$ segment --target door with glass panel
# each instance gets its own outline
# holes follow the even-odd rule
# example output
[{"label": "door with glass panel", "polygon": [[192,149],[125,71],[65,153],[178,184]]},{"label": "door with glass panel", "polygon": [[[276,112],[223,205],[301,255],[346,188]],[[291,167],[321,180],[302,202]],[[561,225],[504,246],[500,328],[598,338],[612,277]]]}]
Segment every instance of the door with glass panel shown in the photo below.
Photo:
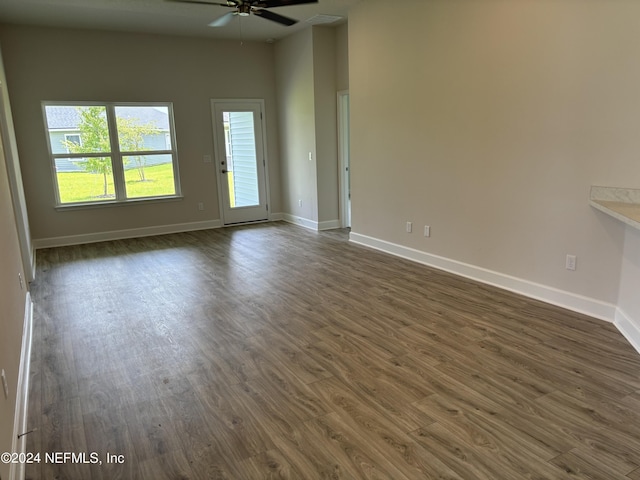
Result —
[{"label": "door with glass panel", "polygon": [[262,115],[263,109],[263,102],[259,100],[236,101],[222,100],[212,100],[212,108],[216,165],[220,195],[222,219],[225,225],[265,220],[268,220],[268,197],[266,175],[266,163]]}]

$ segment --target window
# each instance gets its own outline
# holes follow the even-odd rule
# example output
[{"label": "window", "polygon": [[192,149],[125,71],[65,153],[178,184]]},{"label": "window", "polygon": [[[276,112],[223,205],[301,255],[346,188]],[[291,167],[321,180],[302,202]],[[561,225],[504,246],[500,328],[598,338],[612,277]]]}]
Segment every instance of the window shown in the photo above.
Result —
[{"label": "window", "polygon": [[44,103],[43,106],[51,161],[56,189],[56,205],[85,204],[124,202],[133,200],[175,197],[180,195],[172,108],[172,104],[75,104]]},{"label": "window", "polygon": [[[82,145],[81,144],[81,138],[79,134],[64,134],[65,138],[65,142],[64,143],[65,145],[74,144],[78,146]],[[67,153],[71,153],[71,151],[69,147],[67,147]]]}]

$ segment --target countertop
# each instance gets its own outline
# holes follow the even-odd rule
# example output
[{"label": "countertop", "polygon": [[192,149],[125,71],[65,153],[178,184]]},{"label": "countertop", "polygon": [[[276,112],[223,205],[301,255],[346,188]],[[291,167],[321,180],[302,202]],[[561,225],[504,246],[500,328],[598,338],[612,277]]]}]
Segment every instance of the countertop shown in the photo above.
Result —
[{"label": "countertop", "polygon": [[594,186],[591,188],[590,201],[590,205],[599,210],[635,228],[640,229],[640,189],[630,189],[614,187],[606,187]]}]

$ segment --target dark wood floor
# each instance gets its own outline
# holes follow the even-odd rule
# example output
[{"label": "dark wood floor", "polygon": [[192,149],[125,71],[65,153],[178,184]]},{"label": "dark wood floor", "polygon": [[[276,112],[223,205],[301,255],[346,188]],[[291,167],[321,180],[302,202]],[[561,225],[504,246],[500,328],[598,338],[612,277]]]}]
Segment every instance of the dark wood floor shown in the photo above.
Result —
[{"label": "dark wood floor", "polygon": [[[612,325],[347,243],[344,230],[319,234],[286,224],[257,225],[38,251],[29,419],[28,451],[42,453],[42,463],[27,466],[28,479],[383,479],[640,479],[640,358]],[[45,463],[44,452],[96,453],[103,464]],[[106,464],[106,453],[122,455],[123,464]]]}]

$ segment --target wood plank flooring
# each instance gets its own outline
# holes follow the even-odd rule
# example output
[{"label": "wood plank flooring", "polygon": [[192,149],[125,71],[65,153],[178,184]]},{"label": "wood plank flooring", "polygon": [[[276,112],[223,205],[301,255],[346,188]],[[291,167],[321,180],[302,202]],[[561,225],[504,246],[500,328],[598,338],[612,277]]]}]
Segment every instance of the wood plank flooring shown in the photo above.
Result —
[{"label": "wood plank flooring", "polygon": [[[33,287],[35,310],[29,413],[28,451],[42,453],[42,463],[27,466],[27,479],[394,479],[496,480],[501,479],[640,479],[640,357],[612,325],[348,243],[346,231],[315,233],[287,224],[275,223],[43,250],[38,252],[37,279]],[[44,462],[45,452],[97,453],[103,464]],[[122,455],[125,463],[106,463],[106,453]]]}]

